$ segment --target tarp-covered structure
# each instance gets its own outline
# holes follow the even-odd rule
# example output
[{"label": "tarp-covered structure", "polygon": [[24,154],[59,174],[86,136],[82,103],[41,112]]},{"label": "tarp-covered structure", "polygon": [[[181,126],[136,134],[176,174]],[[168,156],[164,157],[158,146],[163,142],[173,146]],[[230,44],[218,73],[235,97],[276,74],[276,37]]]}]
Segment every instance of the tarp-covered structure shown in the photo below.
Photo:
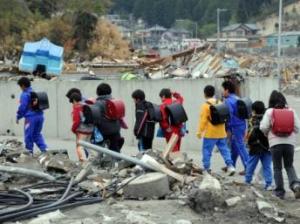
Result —
[{"label": "tarp-covered structure", "polygon": [[63,47],[54,44],[50,42],[46,37],[41,40],[36,42],[29,42],[25,43],[24,47],[19,64],[19,70],[26,72],[33,72],[42,68],[46,74],[51,75],[60,75],[63,69],[63,54],[64,50]]}]

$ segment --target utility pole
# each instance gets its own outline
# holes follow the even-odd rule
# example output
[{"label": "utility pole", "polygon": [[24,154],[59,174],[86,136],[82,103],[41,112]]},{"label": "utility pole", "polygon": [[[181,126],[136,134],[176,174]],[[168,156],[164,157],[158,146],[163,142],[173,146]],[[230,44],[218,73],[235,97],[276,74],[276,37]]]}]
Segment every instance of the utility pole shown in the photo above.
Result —
[{"label": "utility pole", "polygon": [[195,23],[195,37],[197,40],[198,36],[198,23],[197,22],[193,22]]},{"label": "utility pole", "polygon": [[[279,3],[279,12],[278,29],[278,50],[277,54],[278,60],[278,74],[280,82],[281,85],[281,78],[282,80],[281,73],[281,41],[282,25],[282,9],[283,7],[282,0],[280,0]],[[279,87],[281,86],[280,84]]]},{"label": "utility pole", "polygon": [[223,9],[217,8],[217,50],[219,54],[220,50],[220,13],[223,12],[227,11],[227,9]]}]

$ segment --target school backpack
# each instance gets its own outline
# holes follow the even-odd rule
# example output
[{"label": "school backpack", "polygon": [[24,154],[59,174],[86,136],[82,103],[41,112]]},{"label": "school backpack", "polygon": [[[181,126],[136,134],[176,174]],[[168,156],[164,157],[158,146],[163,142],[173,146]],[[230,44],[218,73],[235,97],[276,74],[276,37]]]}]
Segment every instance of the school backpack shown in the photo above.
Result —
[{"label": "school backpack", "polygon": [[160,106],[155,104],[149,103],[147,107],[147,110],[149,118],[150,121],[159,122],[163,121],[162,120],[162,116],[160,108]]},{"label": "school backpack", "polygon": [[113,120],[119,120],[125,117],[125,105],[123,101],[122,100],[114,99],[110,99],[106,100],[106,106],[105,115],[108,119]]},{"label": "school backpack", "polygon": [[33,110],[45,110],[49,108],[49,101],[48,96],[46,92],[32,92],[30,93],[31,101],[31,106]]},{"label": "school backpack", "polygon": [[294,130],[294,122],[295,124],[294,117],[294,112],[288,108],[285,108],[281,109],[273,109],[272,114],[272,132],[276,135],[280,137],[286,137],[292,134]]},{"label": "school backpack", "polygon": [[210,121],[213,125],[224,124],[227,122],[230,117],[230,113],[229,108],[225,103],[217,104],[213,105],[212,103],[208,102],[207,102],[210,106],[210,114],[211,118]]},{"label": "school backpack", "polygon": [[250,98],[246,97],[245,97],[237,100],[237,113],[239,118],[242,119],[250,119],[252,115],[252,100]]},{"label": "school backpack", "polygon": [[184,108],[182,104],[177,103],[173,103],[171,104],[166,106],[166,110],[169,116],[170,121],[171,125],[178,125],[183,123],[187,121],[188,121],[188,117]]},{"label": "school backpack", "polygon": [[101,117],[101,111],[99,106],[94,104],[84,104],[82,109],[82,113],[84,118],[84,123],[87,124],[96,124],[100,121]]}]

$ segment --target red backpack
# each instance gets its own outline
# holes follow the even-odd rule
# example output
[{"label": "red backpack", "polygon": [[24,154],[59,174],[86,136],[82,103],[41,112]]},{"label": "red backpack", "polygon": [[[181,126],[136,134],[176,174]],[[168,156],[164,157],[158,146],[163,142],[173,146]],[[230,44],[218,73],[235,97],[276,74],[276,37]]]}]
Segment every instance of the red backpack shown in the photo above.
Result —
[{"label": "red backpack", "polygon": [[115,120],[119,120],[125,117],[125,105],[123,101],[116,99],[108,99],[110,100],[106,100],[106,116],[108,119]]},{"label": "red backpack", "polygon": [[284,109],[273,109],[272,116],[272,132],[276,135],[280,137],[286,137],[292,134],[294,130],[294,112],[291,110],[287,108],[282,108]]}]

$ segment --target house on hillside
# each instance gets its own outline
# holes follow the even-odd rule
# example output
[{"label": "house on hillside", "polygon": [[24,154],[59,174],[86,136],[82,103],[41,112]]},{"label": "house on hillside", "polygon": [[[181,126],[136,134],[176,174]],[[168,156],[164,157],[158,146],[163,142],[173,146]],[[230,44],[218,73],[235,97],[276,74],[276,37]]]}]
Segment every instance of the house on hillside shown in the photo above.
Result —
[{"label": "house on hillside", "polygon": [[[242,24],[238,23],[240,24],[233,24],[225,27],[221,30],[220,37],[220,45],[223,47],[235,49],[243,49],[248,48],[257,47],[261,46],[261,41],[259,33],[259,28],[255,25],[257,24]],[[209,38],[206,40],[216,46],[217,40],[217,38],[213,37],[215,38]]]},{"label": "house on hillside", "polygon": [[246,37],[258,35],[259,29],[256,25],[257,24],[233,24],[223,28],[221,32],[221,37],[226,38],[233,38]]},{"label": "house on hillside", "polygon": [[[281,46],[284,48],[291,48],[300,47],[300,31],[292,31],[288,32],[283,32],[281,36],[282,40],[281,42]],[[278,43],[278,34],[276,33],[277,34],[272,34],[265,37],[266,41],[266,47],[273,48],[277,47]]]},{"label": "house on hillside", "polygon": [[111,22],[113,24],[118,26],[122,26],[129,27],[129,20],[125,19],[123,19],[119,16],[121,15],[113,14],[107,14],[109,15],[105,15],[104,18]]},{"label": "house on hillside", "polygon": [[161,26],[157,25],[156,25],[146,30],[150,33],[151,38],[154,40],[159,40],[163,34],[164,33],[168,30],[167,29]]},{"label": "house on hillside", "polygon": [[185,29],[180,29],[172,28],[167,31],[167,32],[174,37],[174,39],[180,40],[190,38],[192,37],[192,33],[189,31]]}]

